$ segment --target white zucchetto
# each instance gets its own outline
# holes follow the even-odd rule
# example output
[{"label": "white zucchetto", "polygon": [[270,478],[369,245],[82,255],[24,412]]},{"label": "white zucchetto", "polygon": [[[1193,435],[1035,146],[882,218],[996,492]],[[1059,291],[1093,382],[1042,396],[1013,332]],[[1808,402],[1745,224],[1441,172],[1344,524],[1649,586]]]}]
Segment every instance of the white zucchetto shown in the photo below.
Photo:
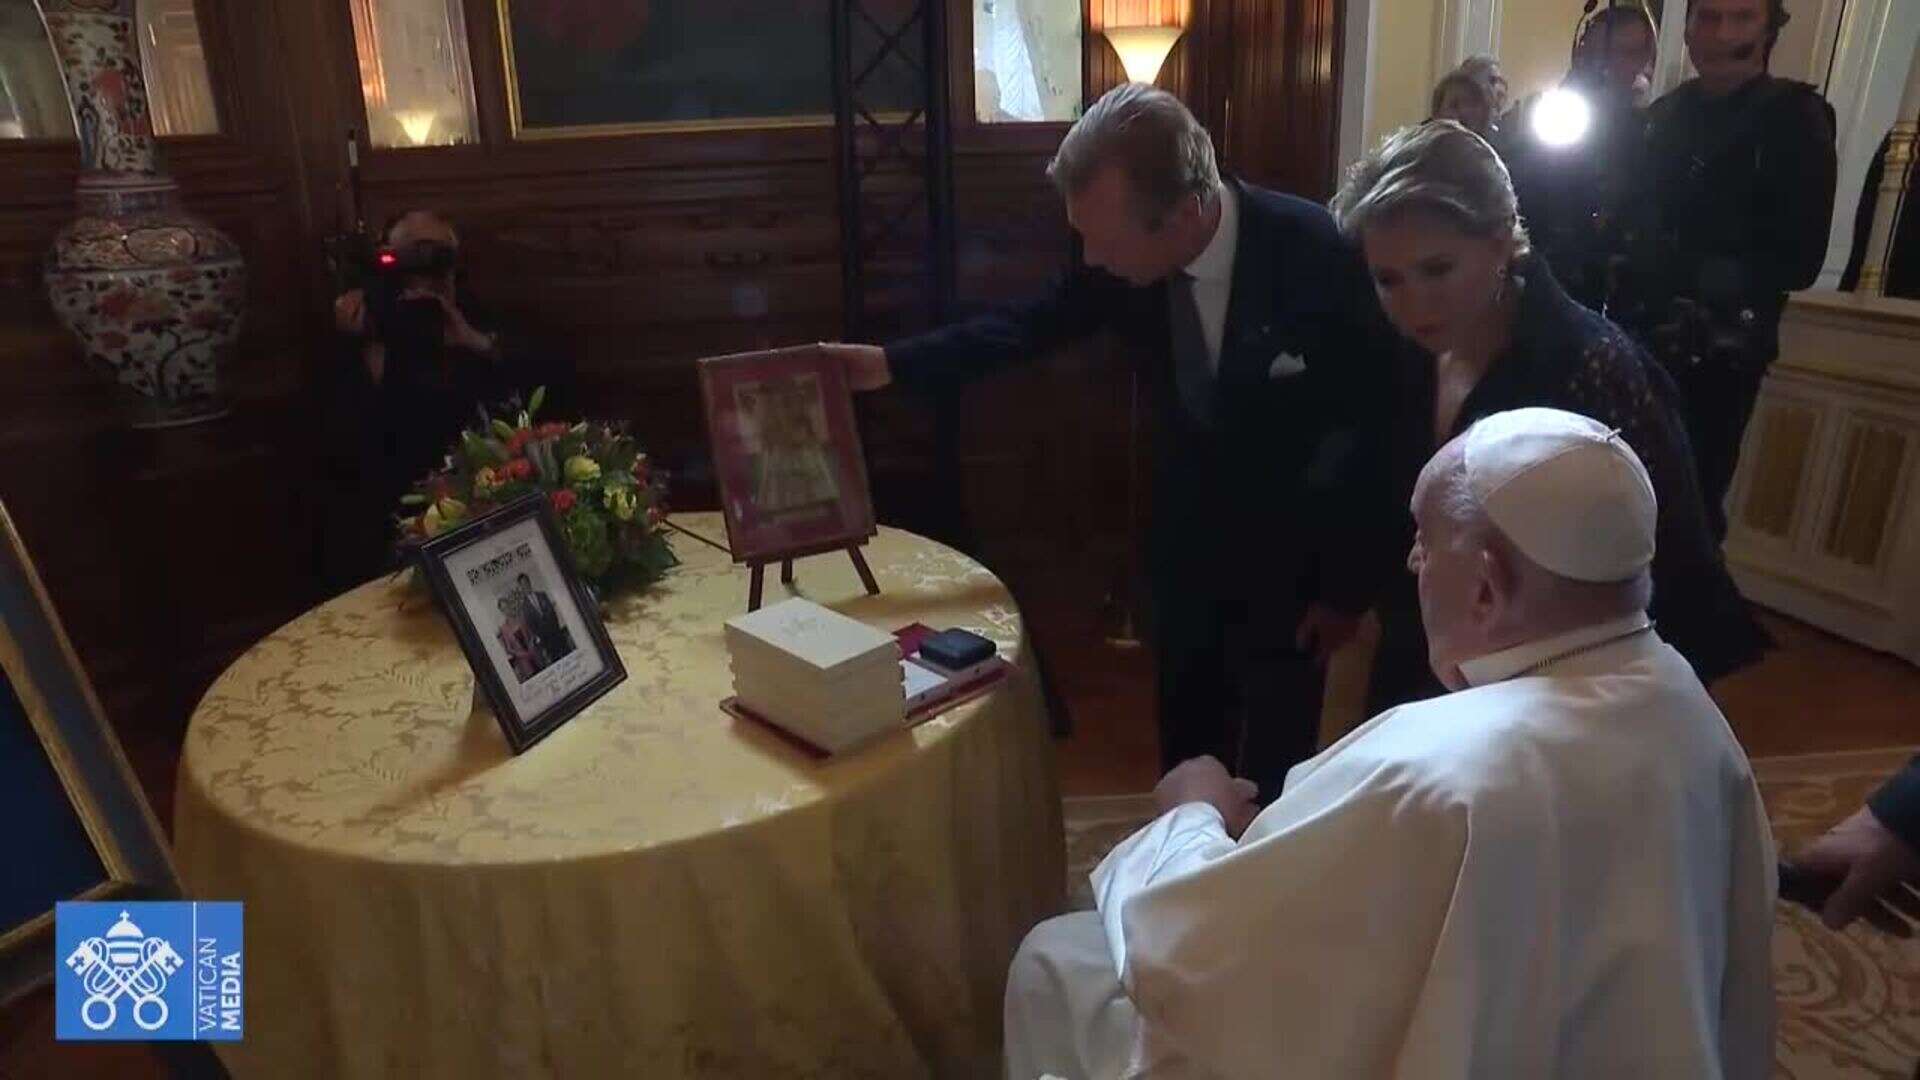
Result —
[{"label": "white zucchetto", "polygon": [[1563,577],[1590,582],[1615,582],[1632,578],[1650,565],[1655,549],[1657,502],[1647,469],[1619,433],[1587,417],[1556,409],[1534,407],[1503,412],[1479,420],[1464,436],[1464,463],[1468,490],[1493,523],[1532,561]]}]

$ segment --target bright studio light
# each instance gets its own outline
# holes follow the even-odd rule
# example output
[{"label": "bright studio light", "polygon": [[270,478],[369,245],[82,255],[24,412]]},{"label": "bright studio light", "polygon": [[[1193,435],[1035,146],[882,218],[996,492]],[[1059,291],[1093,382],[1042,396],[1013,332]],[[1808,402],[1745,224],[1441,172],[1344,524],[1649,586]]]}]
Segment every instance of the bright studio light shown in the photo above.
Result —
[{"label": "bright studio light", "polygon": [[1574,145],[1586,136],[1592,124],[1592,108],[1583,96],[1572,90],[1562,87],[1547,91],[1537,103],[1533,113],[1534,134],[1549,147],[1562,148]]}]

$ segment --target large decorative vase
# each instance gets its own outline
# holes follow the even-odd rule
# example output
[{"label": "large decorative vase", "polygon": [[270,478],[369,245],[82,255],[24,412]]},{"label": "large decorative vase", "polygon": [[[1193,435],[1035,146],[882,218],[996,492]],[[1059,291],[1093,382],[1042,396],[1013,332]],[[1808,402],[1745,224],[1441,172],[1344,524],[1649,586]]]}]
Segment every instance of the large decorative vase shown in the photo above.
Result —
[{"label": "large decorative vase", "polygon": [[177,184],[162,170],[150,117],[135,28],[135,0],[36,0],[61,64],[81,149],[82,171],[76,187],[78,217],[58,234],[47,261],[46,281],[53,307],[89,360],[115,378],[136,427],[162,427],[211,419],[227,411],[218,387],[218,369],[238,336],[246,294],[244,265],[234,241],[182,207]]}]

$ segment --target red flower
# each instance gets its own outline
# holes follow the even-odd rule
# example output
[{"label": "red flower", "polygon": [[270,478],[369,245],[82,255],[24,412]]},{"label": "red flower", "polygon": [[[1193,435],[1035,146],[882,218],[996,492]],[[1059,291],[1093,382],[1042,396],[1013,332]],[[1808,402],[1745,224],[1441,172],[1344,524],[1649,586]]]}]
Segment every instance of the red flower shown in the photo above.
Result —
[{"label": "red flower", "polygon": [[517,480],[525,480],[531,478],[534,472],[533,464],[525,458],[519,458],[508,463],[505,468],[510,477]]},{"label": "red flower", "polygon": [[570,425],[562,422],[553,422],[541,425],[536,430],[538,437],[543,438],[557,437],[566,434],[570,429]]},{"label": "red flower", "polygon": [[509,439],[507,445],[508,452],[513,457],[521,454],[532,437],[532,432],[526,429],[516,429]]},{"label": "red flower", "polygon": [[576,495],[570,490],[563,489],[552,493],[551,500],[556,511],[563,514],[573,509],[576,503]]}]

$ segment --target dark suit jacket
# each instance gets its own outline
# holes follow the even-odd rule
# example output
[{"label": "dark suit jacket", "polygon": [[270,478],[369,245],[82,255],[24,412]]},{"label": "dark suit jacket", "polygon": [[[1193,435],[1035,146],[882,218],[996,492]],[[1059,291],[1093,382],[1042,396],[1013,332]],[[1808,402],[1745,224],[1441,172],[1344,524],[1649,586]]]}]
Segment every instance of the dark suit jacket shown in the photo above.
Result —
[{"label": "dark suit jacket", "polygon": [[530,593],[528,605],[534,631],[546,646],[557,647],[562,643],[565,627],[550,596],[546,592],[537,590]]},{"label": "dark suit jacket", "polygon": [[[1345,559],[1340,534],[1357,517],[1342,483],[1368,394],[1378,394],[1393,342],[1357,253],[1342,238],[1324,207],[1233,181],[1240,205],[1238,241],[1216,385],[1216,423],[1212,431],[1196,428],[1181,405],[1174,379],[1166,283],[1137,288],[1101,270],[1076,265],[1047,295],[1023,307],[985,316],[887,346],[894,378],[921,393],[944,392],[1108,328],[1139,347],[1142,381],[1157,418],[1152,560],[1156,577],[1216,574],[1247,585],[1271,581],[1283,592],[1359,611],[1369,599],[1364,559]],[[1304,361],[1305,371],[1276,377],[1270,372],[1284,354]]]},{"label": "dark suit jacket", "polygon": [[1869,804],[1876,818],[1911,847],[1920,850],[1920,757],[1916,757],[1899,773],[1892,778],[1869,799]]}]

